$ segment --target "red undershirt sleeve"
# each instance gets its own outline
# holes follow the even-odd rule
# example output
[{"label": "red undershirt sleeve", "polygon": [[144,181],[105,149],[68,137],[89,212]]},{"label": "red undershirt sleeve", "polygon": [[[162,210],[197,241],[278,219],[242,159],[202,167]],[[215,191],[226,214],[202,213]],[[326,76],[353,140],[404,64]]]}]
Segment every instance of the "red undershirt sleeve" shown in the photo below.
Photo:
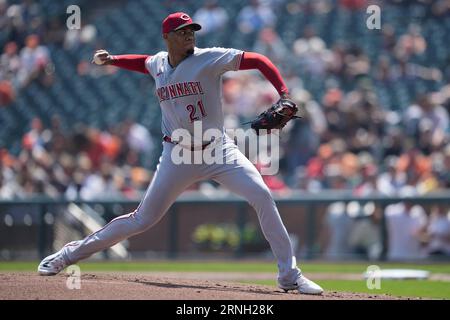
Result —
[{"label": "red undershirt sleeve", "polygon": [[149,74],[149,72],[147,68],[145,63],[147,58],[151,56],[147,55],[143,55],[129,54],[127,55],[116,55],[112,56],[113,59],[111,65],[121,68],[133,71],[140,72],[145,74]]},{"label": "red undershirt sleeve", "polygon": [[284,93],[286,94],[290,93],[280,73],[276,67],[266,56],[253,52],[243,52],[241,60],[239,70],[258,69],[273,85],[280,95]]}]

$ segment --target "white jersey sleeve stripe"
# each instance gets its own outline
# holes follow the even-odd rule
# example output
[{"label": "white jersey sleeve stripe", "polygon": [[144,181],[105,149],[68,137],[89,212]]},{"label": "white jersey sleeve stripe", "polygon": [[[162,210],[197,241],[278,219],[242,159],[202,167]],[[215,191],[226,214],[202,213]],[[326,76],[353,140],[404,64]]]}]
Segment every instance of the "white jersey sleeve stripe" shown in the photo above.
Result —
[{"label": "white jersey sleeve stripe", "polygon": [[241,52],[238,56],[238,58],[236,60],[236,64],[234,70],[237,71],[239,70],[243,55],[244,55],[244,52]]},{"label": "white jersey sleeve stripe", "polygon": [[152,57],[151,55],[147,57],[145,61],[145,66],[148,71],[149,72],[152,77],[153,75],[153,74],[151,70],[150,63],[150,61],[153,56]]}]

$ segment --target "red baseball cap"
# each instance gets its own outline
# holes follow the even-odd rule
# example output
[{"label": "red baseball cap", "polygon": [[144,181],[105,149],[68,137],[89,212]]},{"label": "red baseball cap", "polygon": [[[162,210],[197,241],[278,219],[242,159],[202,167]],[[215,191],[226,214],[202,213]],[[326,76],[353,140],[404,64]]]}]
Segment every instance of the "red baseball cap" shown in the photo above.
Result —
[{"label": "red baseball cap", "polygon": [[183,12],[177,12],[169,15],[165,18],[162,24],[162,33],[169,33],[169,32],[178,30],[187,26],[193,26],[195,31],[197,31],[201,29],[201,25],[197,24],[199,23],[194,23],[189,15]]}]

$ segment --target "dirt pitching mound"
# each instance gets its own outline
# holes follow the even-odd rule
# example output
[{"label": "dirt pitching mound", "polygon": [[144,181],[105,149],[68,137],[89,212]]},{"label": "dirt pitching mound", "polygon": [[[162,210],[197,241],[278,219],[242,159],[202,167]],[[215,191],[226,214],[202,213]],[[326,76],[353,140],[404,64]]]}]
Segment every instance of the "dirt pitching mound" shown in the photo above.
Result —
[{"label": "dirt pitching mound", "polygon": [[87,273],[82,275],[79,289],[71,289],[67,287],[76,287],[77,283],[73,281],[65,274],[49,277],[40,276],[35,273],[0,273],[0,299],[52,300],[56,299],[73,300],[102,300],[106,299],[119,300],[234,300],[307,300],[311,299],[318,300],[361,300],[384,299],[399,299],[388,295],[371,295],[359,293],[352,293],[327,291],[321,296],[302,295],[294,291],[286,293],[282,290],[269,286],[236,283],[227,281],[208,280],[203,277],[198,279],[191,279],[180,277],[176,277],[172,274],[130,273]]}]

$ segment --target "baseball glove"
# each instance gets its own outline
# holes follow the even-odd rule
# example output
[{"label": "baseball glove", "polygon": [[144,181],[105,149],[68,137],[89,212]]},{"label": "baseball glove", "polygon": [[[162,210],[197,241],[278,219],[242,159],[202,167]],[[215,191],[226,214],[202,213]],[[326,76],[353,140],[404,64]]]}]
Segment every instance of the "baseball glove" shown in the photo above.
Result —
[{"label": "baseball glove", "polygon": [[296,116],[298,109],[296,104],[292,101],[288,99],[282,98],[274,104],[267,110],[262,113],[255,119],[251,121],[244,123],[245,124],[251,123],[251,127],[259,134],[259,130],[264,129],[268,130],[269,134],[271,129],[281,129],[292,119],[302,117]]}]

